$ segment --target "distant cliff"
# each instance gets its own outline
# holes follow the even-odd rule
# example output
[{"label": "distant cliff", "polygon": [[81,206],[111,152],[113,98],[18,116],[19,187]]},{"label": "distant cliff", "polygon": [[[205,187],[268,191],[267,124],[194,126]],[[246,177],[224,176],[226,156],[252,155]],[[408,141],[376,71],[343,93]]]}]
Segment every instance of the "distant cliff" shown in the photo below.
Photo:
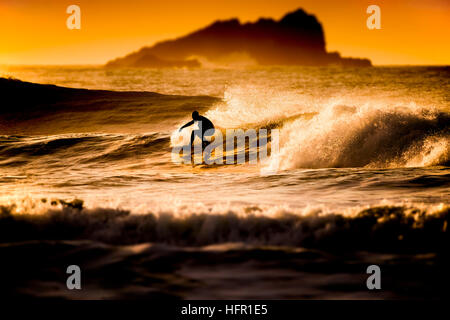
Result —
[{"label": "distant cliff", "polygon": [[244,53],[261,65],[304,65],[321,66],[331,64],[349,66],[371,66],[370,60],[366,59],[340,58],[339,53],[326,53],[323,28],[314,15],[310,15],[301,9],[284,15],[279,21],[260,18],[257,22],[241,24],[237,19],[216,22],[205,28],[177,39],[160,42],[151,47],[145,47],[124,57],[107,62],[106,67],[162,67],[179,66],[194,67],[199,66],[198,60],[186,60],[190,57],[196,56],[205,58],[211,61],[216,61],[235,53]]}]

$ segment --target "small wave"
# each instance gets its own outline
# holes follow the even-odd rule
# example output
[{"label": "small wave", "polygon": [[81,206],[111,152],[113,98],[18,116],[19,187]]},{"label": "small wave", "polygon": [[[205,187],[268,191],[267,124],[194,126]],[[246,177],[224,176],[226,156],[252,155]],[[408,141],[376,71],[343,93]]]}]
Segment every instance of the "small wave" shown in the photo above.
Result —
[{"label": "small wave", "polygon": [[85,162],[95,163],[98,162],[106,162],[117,161],[125,159],[129,159],[135,157],[143,157],[158,153],[162,151],[167,151],[169,146],[170,140],[168,136],[155,133],[154,134],[138,135],[128,135],[122,139],[96,155],[85,160]]},{"label": "small wave", "polygon": [[84,142],[95,140],[95,137],[82,135],[84,136],[62,136],[40,137],[26,137],[12,139],[8,139],[5,141],[0,141],[0,154],[5,157],[11,157],[19,155],[30,156],[41,156],[50,154],[73,147]]},{"label": "small wave", "polygon": [[20,163],[22,164],[38,160],[54,162],[60,159],[64,159],[63,165],[86,163],[99,163],[119,161],[132,158],[138,156],[142,157],[156,153],[169,146],[170,141],[167,135],[156,133],[151,133],[147,134],[71,134],[47,136],[30,136],[12,137],[4,136],[0,142],[0,166],[10,166],[15,163]]}]

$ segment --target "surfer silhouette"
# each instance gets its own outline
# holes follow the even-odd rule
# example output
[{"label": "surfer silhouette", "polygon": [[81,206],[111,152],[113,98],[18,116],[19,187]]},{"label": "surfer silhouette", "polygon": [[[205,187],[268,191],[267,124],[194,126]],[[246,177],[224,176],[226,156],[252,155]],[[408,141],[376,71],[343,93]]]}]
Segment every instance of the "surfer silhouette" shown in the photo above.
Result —
[{"label": "surfer silhouette", "polygon": [[196,138],[194,137],[199,137],[202,142],[202,149],[209,145],[212,141],[205,140],[205,136],[213,136],[215,131],[214,125],[210,120],[205,117],[200,115],[196,110],[192,114],[192,118],[193,120],[189,122],[182,126],[179,130],[180,131],[186,127],[190,126],[197,122],[198,126],[198,129],[193,130],[191,135],[190,144],[191,146]]}]

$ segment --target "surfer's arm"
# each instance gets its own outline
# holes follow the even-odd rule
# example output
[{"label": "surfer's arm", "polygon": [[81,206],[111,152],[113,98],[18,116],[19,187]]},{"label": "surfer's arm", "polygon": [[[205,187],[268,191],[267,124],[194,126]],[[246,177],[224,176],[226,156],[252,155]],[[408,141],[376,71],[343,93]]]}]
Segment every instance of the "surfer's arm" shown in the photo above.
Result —
[{"label": "surfer's arm", "polygon": [[190,126],[194,124],[194,120],[191,121],[182,126],[179,130],[180,131],[184,128]]}]

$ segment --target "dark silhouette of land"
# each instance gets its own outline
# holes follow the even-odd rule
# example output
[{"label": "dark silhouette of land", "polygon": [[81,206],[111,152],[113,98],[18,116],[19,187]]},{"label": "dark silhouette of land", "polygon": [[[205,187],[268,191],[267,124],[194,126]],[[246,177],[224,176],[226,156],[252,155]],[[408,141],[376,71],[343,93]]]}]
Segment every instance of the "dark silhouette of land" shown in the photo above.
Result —
[{"label": "dark silhouette of land", "polygon": [[180,66],[194,67],[200,65],[197,60],[186,60],[194,56],[203,57],[211,61],[216,61],[236,53],[244,53],[261,65],[295,65],[316,66],[333,65],[356,66],[371,66],[370,59],[342,58],[338,52],[328,53],[325,48],[325,41],[323,27],[314,15],[310,15],[301,9],[299,9],[286,15],[278,21],[261,17],[257,22],[241,24],[238,18],[224,21],[217,21],[203,29],[199,30],[177,39],[160,42],[151,47],[145,47],[124,57],[107,62],[106,67],[157,67]]}]

